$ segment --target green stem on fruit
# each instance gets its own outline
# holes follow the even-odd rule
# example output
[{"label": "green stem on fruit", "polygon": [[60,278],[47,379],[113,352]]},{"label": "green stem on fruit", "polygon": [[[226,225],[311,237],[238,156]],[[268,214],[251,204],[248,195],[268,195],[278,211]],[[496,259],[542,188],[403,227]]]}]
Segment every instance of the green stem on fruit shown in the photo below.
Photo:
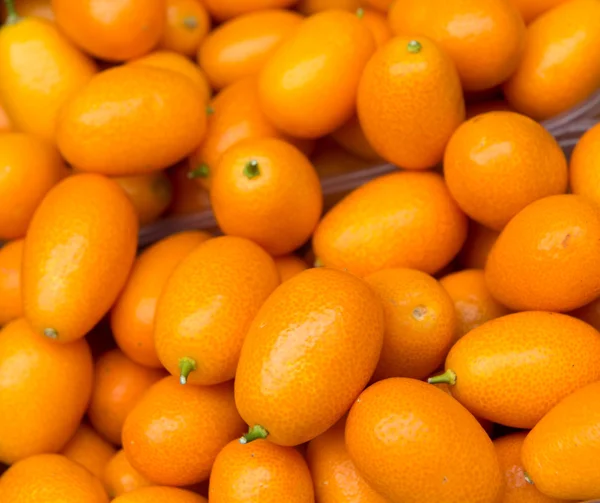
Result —
[{"label": "green stem on fruit", "polygon": [[258,161],[257,161],[253,159],[246,163],[245,167],[244,168],[243,173],[248,179],[252,179],[258,177],[260,174],[259,166]]},{"label": "green stem on fruit", "polygon": [[533,481],[527,473],[528,472],[524,472],[523,474],[526,482],[531,485],[534,485],[534,483]]},{"label": "green stem on fruit", "polygon": [[314,261],[314,267],[317,268],[323,267],[324,265],[322,261],[319,257],[316,257]]},{"label": "green stem on fruit", "polygon": [[6,8],[8,14],[5,23],[6,25],[10,25],[15,24],[21,20],[21,18],[18,14],[15,7],[14,0],[4,0]]},{"label": "green stem on fruit", "polygon": [[186,28],[192,30],[196,29],[198,26],[198,22],[196,17],[194,16],[188,16],[183,19],[183,23]]},{"label": "green stem on fruit", "polygon": [[259,425],[255,425],[250,427],[247,433],[241,437],[239,441],[242,444],[246,444],[255,440],[260,439],[266,439],[269,433],[265,428]]},{"label": "green stem on fruit", "polygon": [[214,109],[211,105],[207,105],[206,109],[206,113],[207,115],[211,115],[214,114],[215,110]]},{"label": "green stem on fruit", "polygon": [[197,368],[196,363],[192,358],[187,357],[183,357],[179,360],[180,378],[180,382],[182,385],[186,384],[189,374]]},{"label": "green stem on fruit", "polygon": [[58,339],[58,333],[55,329],[51,328],[45,328],[43,332],[45,336],[51,339]]},{"label": "green stem on fruit", "polygon": [[411,53],[418,53],[422,50],[422,46],[419,42],[415,40],[411,40],[408,44],[407,46],[407,50]]},{"label": "green stem on fruit", "polygon": [[356,12],[356,16],[360,19],[361,19],[365,16],[364,15],[365,12],[363,8],[358,8]]},{"label": "green stem on fruit", "polygon": [[434,384],[440,384],[440,383],[444,384],[455,385],[457,378],[456,373],[452,370],[448,368],[443,374],[429,378],[427,383]]},{"label": "green stem on fruit", "polygon": [[188,170],[187,177],[188,179],[205,178],[209,177],[210,170],[207,164],[204,163],[200,164],[200,165],[189,171]]}]

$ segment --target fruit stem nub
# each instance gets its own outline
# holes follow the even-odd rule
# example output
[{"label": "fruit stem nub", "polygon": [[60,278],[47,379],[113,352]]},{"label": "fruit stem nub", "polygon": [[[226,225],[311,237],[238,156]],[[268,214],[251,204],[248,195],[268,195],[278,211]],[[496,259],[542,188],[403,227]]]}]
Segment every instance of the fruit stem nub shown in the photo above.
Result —
[{"label": "fruit stem nub", "polygon": [[252,179],[259,176],[260,174],[259,166],[258,161],[257,161],[253,159],[249,161],[248,161],[245,166],[243,172],[243,173],[248,179]]},{"label": "fruit stem nub", "polygon": [[187,179],[203,178],[207,178],[209,175],[210,170],[207,164],[203,163],[187,172]]},{"label": "fruit stem nub", "polygon": [[21,18],[17,12],[14,4],[14,0],[4,0],[5,5],[8,13],[5,23],[6,25],[10,25],[15,24],[21,20]]},{"label": "fruit stem nub", "polygon": [[187,383],[187,379],[190,373],[197,368],[195,360],[191,358],[187,357],[183,357],[179,359],[180,379],[180,383],[183,385]]},{"label": "fruit stem nub", "polygon": [[408,44],[407,46],[407,50],[412,53],[417,53],[421,51],[422,47],[422,45],[416,40],[411,40]]},{"label": "fruit stem nub", "polygon": [[263,427],[259,425],[255,425],[250,427],[247,433],[241,437],[239,441],[242,445],[253,441],[259,439],[266,439],[268,435],[268,431]]},{"label": "fruit stem nub", "polygon": [[356,12],[356,16],[360,19],[361,19],[365,16],[364,15],[365,12],[363,8],[358,8]]},{"label": "fruit stem nub", "polygon": [[534,483],[532,479],[530,477],[527,472],[523,472],[524,478],[527,483],[531,485],[534,485]]},{"label": "fruit stem nub", "polygon": [[45,328],[43,332],[45,336],[51,339],[58,339],[58,333],[55,329],[51,328]]},{"label": "fruit stem nub", "polygon": [[444,384],[455,385],[457,378],[456,373],[452,370],[448,368],[443,374],[429,378],[427,383],[434,384],[438,384],[442,383]]},{"label": "fruit stem nub", "polygon": [[191,30],[192,30],[198,27],[198,22],[196,17],[194,16],[187,16],[183,19],[183,23],[185,27]]},{"label": "fruit stem nub", "polygon": [[214,114],[215,110],[210,104],[206,106],[206,114],[209,115],[210,115]]}]

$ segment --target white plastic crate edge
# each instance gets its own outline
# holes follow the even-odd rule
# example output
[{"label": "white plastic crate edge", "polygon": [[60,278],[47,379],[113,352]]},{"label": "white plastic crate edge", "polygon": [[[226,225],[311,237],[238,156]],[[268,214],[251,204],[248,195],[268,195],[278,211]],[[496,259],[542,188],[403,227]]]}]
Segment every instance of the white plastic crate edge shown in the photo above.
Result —
[{"label": "white plastic crate edge", "polygon": [[[547,130],[553,134],[565,151],[570,151],[584,132],[596,124],[600,118],[600,91],[597,91],[589,100],[561,115],[542,123]],[[208,210],[197,214],[162,219],[141,229],[139,237],[139,246],[145,246],[176,232],[195,229],[209,229],[217,227],[212,211]],[[392,172],[398,168],[390,164],[383,164],[352,172],[326,178],[321,181],[324,195],[329,195],[351,190],[379,176]]]}]

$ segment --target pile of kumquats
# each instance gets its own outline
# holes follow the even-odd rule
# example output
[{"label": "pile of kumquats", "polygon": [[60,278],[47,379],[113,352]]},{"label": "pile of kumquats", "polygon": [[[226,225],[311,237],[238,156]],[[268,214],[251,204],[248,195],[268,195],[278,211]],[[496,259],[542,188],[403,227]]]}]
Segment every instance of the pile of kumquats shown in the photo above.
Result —
[{"label": "pile of kumquats", "polygon": [[[600,0],[4,0],[0,20],[0,503],[460,503],[549,503],[600,500],[600,124],[590,115],[570,146],[557,141],[546,121],[597,99],[600,92]],[[144,248],[139,231],[203,213],[213,214],[218,228],[178,230]],[[351,177],[377,166],[390,169],[351,190],[324,191],[323,179]]]}]

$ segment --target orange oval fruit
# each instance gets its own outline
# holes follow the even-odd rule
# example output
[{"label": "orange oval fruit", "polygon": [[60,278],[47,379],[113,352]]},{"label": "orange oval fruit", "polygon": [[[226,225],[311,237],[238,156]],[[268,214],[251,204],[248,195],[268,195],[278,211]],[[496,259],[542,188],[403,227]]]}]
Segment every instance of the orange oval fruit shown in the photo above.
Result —
[{"label": "orange oval fruit", "polygon": [[305,460],[297,450],[291,447],[285,447],[260,439],[246,445],[236,439],[225,446],[217,456],[211,472],[209,488],[209,499],[211,503],[274,503],[284,501],[291,503],[311,503],[315,501],[312,479]]},{"label": "orange oval fruit", "polygon": [[596,205],[582,196],[567,194],[546,197],[531,204],[518,213],[503,230],[491,251],[485,268],[486,282],[491,293],[501,303],[514,310],[533,310],[568,311],[582,306],[600,296],[600,212]]},{"label": "orange oval fruit", "polygon": [[451,298],[438,281],[427,274],[414,269],[385,269],[365,277],[365,280],[378,295],[383,305],[385,317],[385,327],[383,347],[373,379],[379,380],[391,377],[408,377],[423,379],[441,366],[454,340],[457,322],[457,318]]},{"label": "orange oval fruit", "polygon": [[173,194],[172,201],[166,213],[173,216],[205,212],[210,209],[210,199],[208,191],[201,185],[189,177],[190,170],[187,160],[178,164],[167,171],[169,177],[171,181]]},{"label": "orange oval fruit", "polygon": [[90,81],[81,91],[73,96],[61,111],[56,134],[59,148],[66,159],[80,171],[89,171],[112,175],[140,174],[165,168],[191,153],[199,144],[204,134],[206,126],[205,101],[195,85],[187,78],[174,72],[138,65],[123,65],[103,72]]},{"label": "orange oval fruit", "polygon": [[110,498],[115,498],[123,494],[131,492],[143,487],[153,485],[149,481],[133,468],[127,459],[125,451],[121,449],[109,460],[104,470],[102,480]]},{"label": "orange oval fruit", "polygon": [[125,284],[135,257],[138,227],[135,211],[127,197],[116,183],[102,176],[93,174],[82,174],[67,178],[52,189],[39,206],[31,222],[25,241],[23,264],[23,290],[24,312],[34,331],[63,343],[83,337],[107,313]]},{"label": "orange oval fruit", "polygon": [[238,410],[251,429],[267,430],[269,440],[280,445],[293,446],[309,441],[328,429],[340,419],[367,383],[376,367],[382,347],[384,324],[382,307],[376,295],[365,282],[347,273],[323,268],[306,270],[284,283],[268,298],[254,319],[244,342],[235,380],[235,397]]},{"label": "orange oval fruit", "polygon": [[525,116],[511,112],[491,112],[476,117],[462,124],[451,137],[444,154],[444,169],[445,179],[451,194],[464,212],[473,219],[491,229],[500,230],[521,210],[530,203],[547,196],[566,192],[568,179],[567,161],[561,148],[553,136],[540,124]]},{"label": "orange oval fruit", "polygon": [[465,269],[484,269],[487,261],[487,258],[492,248],[500,233],[497,231],[491,230],[476,222],[470,220],[467,238],[458,257],[459,264]]},{"label": "orange oval fruit", "polygon": [[36,454],[59,451],[74,434],[85,412],[92,391],[93,365],[89,347],[83,339],[67,345],[59,345],[34,333],[23,318],[8,323],[0,332],[0,401],[5,411],[11,411],[0,418],[3,433],[0,439],[0,461],[9,464]]},{"label": "orange oval fruit", "polygon": [[457,320],[455,336],[455,342],[473,329],[490,320],[509,314],[509,310],[493,298],[487,287],[483,270],[479,269],[465,269],[446,275],[440,279],[440,285],[446,290],[453,302]]},{"label": "orange oval fruit", "polygon": [[497,454],[501,470],[504,480],[504,494],[501,503],[562,503],[565,501],[546,496],[540,492],[536,486],[527,482],[525,478],[525,473],[521,459],[521,449],[528,432],[517,432],[495,439],[493,443]]},{"label": "orange oval fruit", "polygon": [[175,234],[157,242],[142,252],[135,262],[125,286],[111,311],[111,327],[116,342],[125,355],[135,362],[150,367],[162,367],[154,346],[154,326],[157,303],[167,281],[179,263],[200,244],[211,237],[208,233],[200,231],[188,231]]},{"label": "orange oval fruit", "polygon": [[78,428],[74,435],[60,452],[65,457],[79,464],[85,468],[96,477],[100,479],[108,462],[116,453],[116,449],[106,440],[99,435],[93,428],[83,422]]},{"label": "orange oval fruit", "polygon": [[433,166],[442,160],[444,149],[450,137],[465,117],[465,107],[459,77],[451,59],[433,42],[423,37],[414,38],[396,37],[378,49],[365,68],[359,84],[357,106],[360,123],[367,138],[377,153],[390,162],[406,169],[425,169]]},{"label": "orange oval fruit", "polygon": [[316,14],[307,19],[280,45],[261,70],[258,83],[259,98],[264,113],[275,126],[289,134],[303,138],[316,138],[332,132],[350,119],[355,109],[358,83],[366,63],[375,49],[373,37],[368,29],[355,14],[339,10],[331,10]]},{"label": "orange oval fruit", "polygon": [[210,194],[213,211],[218,225],[225,234],[247,238],[258,244],[272,255],[277,256],[293,252],[309,239],[318,223],[322,212],[323,198],[318,176],[310,161],[293,145],[278,139],[266,138],[262,139],[251,139],[238,143],[223,154],[213,177]]},{"label": "orange oval fruit", "polygon": [[529,476],[537,488],[547,496],[572,500],[586,500],[597,499],[600,495],[600,475],[591,461],[597,458],[600,448],[600,441],[597,434],[597,426],[600,419],[600,382],[594,382],[567,396],[546,414],[526,437],[521,452],[522,462]]},{"label": "orange oval fruit", "polygon": [[52,0],[52,5],[56,18],[56,22],[63,32],[81,48],[95,57],[108,61],[123,61],[140,56],[148,52],[158,43],[165,28],[166,16],[166,0],[112,0],[107,3],[98,4],[93,0]]},{"label": "orange oval fruit", "polygon": [[61,455],[53,454],[39,454],[13,464],[0,479],[0,491],[3,503],[25,503],[37,501],[48,503],[79,502],[94,503],[108,503],[108,498],[99,480],[83,467]]},{"label": "orange oval fruit", "polygon": [[445,366],[447,372],[437,380],[445,380],[452,384],[451,394],[476,416],[508,426],[519,428],[532,428],[557,403],[564,397],[589,383],[600,379],[600,370],[596,363],[600,355],[600,333],[582,321],[563,314],[533,311],[509,315],[489,321],[474,329],[456,343],[448,355]]},{"label": "orange oval fruit", "polygon": [[381,11],[373,9],[362,9],[358,14],[370,31],[376,43],[376,47],[380,47],[393,37],[392,30],[385,16]]},{"label": "orange oval fruit", "polygon": [[360,276],[364,276],[380,270],[401,267],[419,269],[432,275],[450,262],[460,249],[467,235],[467,219],[452,199],[442,178],[434,173],[402,172],[380,177],[355,190],[325,215],[314,234],[313,245],[316,255],[325,266],[344,269]]},{"label": "orange oval fruit", "polygon": [[520,12],[525,22],[529,23],[542,14],[560,4],[569,0],[511,0]]},{"label": "orange oval fruit", "polygon": [[201,67],[206,73],[211,83],[215,89],[221,89],[243,78],[257,74],[280,44],[295,31],[304,18],[300,15],[286,10],[260,10],[231,19],[218,27],[208,35],[201,45],[198,54],[198,61]]},{"label": "orange oval fruit", "polygon": [[191,491],[172,487],[144,487],[120,496],[112,501],[115,503],[163,503],[167,501],[171,503],[207,503],[206,498]]},{"label": "orange oval fruit", "polygon": [[209,240],[196,248],[176,267],[166,283],[158,302],[155,321],[154,340],[159,360],[172,375],[181,376],[181,383],[211,385],[230,380],[234,377],[243,341],[249,326],[261,305],[279,283],[279,276],[272,258],[256,244],[244,238],[226,236]]},{"label": "orange oval fruit", "polygon": [[350,458],[346,448],[344,436],[345,428],[345,421],[339,421],[336,425],[309,442],[306,457],[314,483],[316,499],[320,503],[336,503],[343,501],[362,503],[389,503],[386,499],[370,487],[358,471]]},{"label": "orange oval fruit", "polygon": [[296,10],[307,16],[313,15],[320,12],[334,9],[339,10],[343,10],[354,13],[361,7],[361,0],[299,0],[296,5]]},{"label": "orange oval fruit", "polygon": [[221,449],[243,431],[244,425],[235,407],[232,382],[211,386],[181,386],[177,377],[169,376],[154,384],[141,399],[127,417],[123,430],[123,447],[131,465],[149,480],[159,484],[180,486],[195,484],[206,479],[217,455]]},{"label": "orange oval fruit", "polygon": [[596,125],[587,131],[579,140],[572,153],[570,161],[570,186],[573,193],[584,196],[598,204],[600,201],[600,178],[595,168],[600,161],[600,125]]},{"label": "orange oval fruit", "polygon": [[103,354],[96,360],[95,367],[94,389],[88,411],[88,416],[91,423],[98,432],[115,445],[120,445],[123,424],[128,414],[150,386],[166,375],[162,370],[145,367],[130,360],[118,349],[113,349]]},{"label": "orange oval fruit", "polygon": [[504,85],[503,89],[507,100],[514,109],[537,120],[547,119],[566,111],[590,96],[600,87],[600,67],[588,65],[588,61],[600,54],[600,30],[598,30],[598,20],[600,16],[600,4],[595,0],[577,0],[564,3],[550,10],[535,20],[528,28],[526,48],[517,70]]},{"label": "orange oval fruit", "polygon": [[373,488],[391,501],[414,503],[426,501],[496,503],[501,495],[502,483],[498,462],[492,442],[474,417],[456,401],[445,393],[420,381],[404,378],[394,378],[378,382],[365,390],[351,407],[346,426],[346,446],[352,460],[361,474]]},{"label": "orange oval fruit", "polygon": [[211,25],[211,20],[209,15],[203,2],[198,0],[166,0],[167,15],[165,27],[161,38],[159,42],[159,47],[176,52],[188,57],[194,57],[201,43],[210,31]]},{"label": "orange oval fruit", "polygon": [[59,31],[55,25],[46,20],[34,17],[22,18],[11,18],[17,22],[6,23],[0,30],[0,99],[15,130],[33,134],[54,142],[57,117],[60,109],[70,96],[84,86],[96,72],[96,65],[69,42]]},{"label": "orange oval fruit", "polygon": [[57,150],[52,144],[32,135],[21,133],[0,134],[0,161],[2,168],[0,175],[0,239],[6,240],[24,237],[34,212],[48,191],[67,175],[67,170]]},{"label": "orange oval fruit", "polygon": [[0,326],[4,325],[13,320],[23,315],[23,304],[21,296],[21,274],[24,240],[21,239],[6,243],[0,249]]},{"label": "orange oval fruit", "polygon": [[132,203],[136,211],[141,226],[146,225],[155,221],[164,213],[171,202],[172,196],[172,188],[170,180],[164,171],[145,174],[119,177],[113,179],[124,191]]},{"label": "orange oval fruit", "polygon": [[525,25],[518,11],[508,0],[451,0],[444,2],[433,0],[400,0],[393,4],[389,12],[389,22],[394,33],[405,36],[420,35],[428,37],[436,42],[454,61],[465,90],[472,91],[488,89],[504,82],[517,68],[525,45]]},{"label": "orange oval fruit", "polygon": [[[286,255],[277,257],[273,260],[278,271],[281,283],[286,281],[297,275],[301,272],[309,268],[309,267],[305,260],[295,255]],[[0,260],[1,265],[1,258]],[[0,256],[1,257],[1,251]]]},{"label": "orange oval fruit", "polygon": [[165,50],[159,50],[130,61],[129,64],[134,64],[152,67],[160,69],[172,71],[187,77],[193,82],[201,96],[203,103],[208,103],[212,94],[212,90],[204,71],[186,57],[176,52]]},{"label": "orange oval fruit", "polygon": [[297,2],[297,0],[203,0],[204,4],[213,18],[219,21],[223,21],[243,15],[252,12],[270,9],[286,8],[291,6]]}]

